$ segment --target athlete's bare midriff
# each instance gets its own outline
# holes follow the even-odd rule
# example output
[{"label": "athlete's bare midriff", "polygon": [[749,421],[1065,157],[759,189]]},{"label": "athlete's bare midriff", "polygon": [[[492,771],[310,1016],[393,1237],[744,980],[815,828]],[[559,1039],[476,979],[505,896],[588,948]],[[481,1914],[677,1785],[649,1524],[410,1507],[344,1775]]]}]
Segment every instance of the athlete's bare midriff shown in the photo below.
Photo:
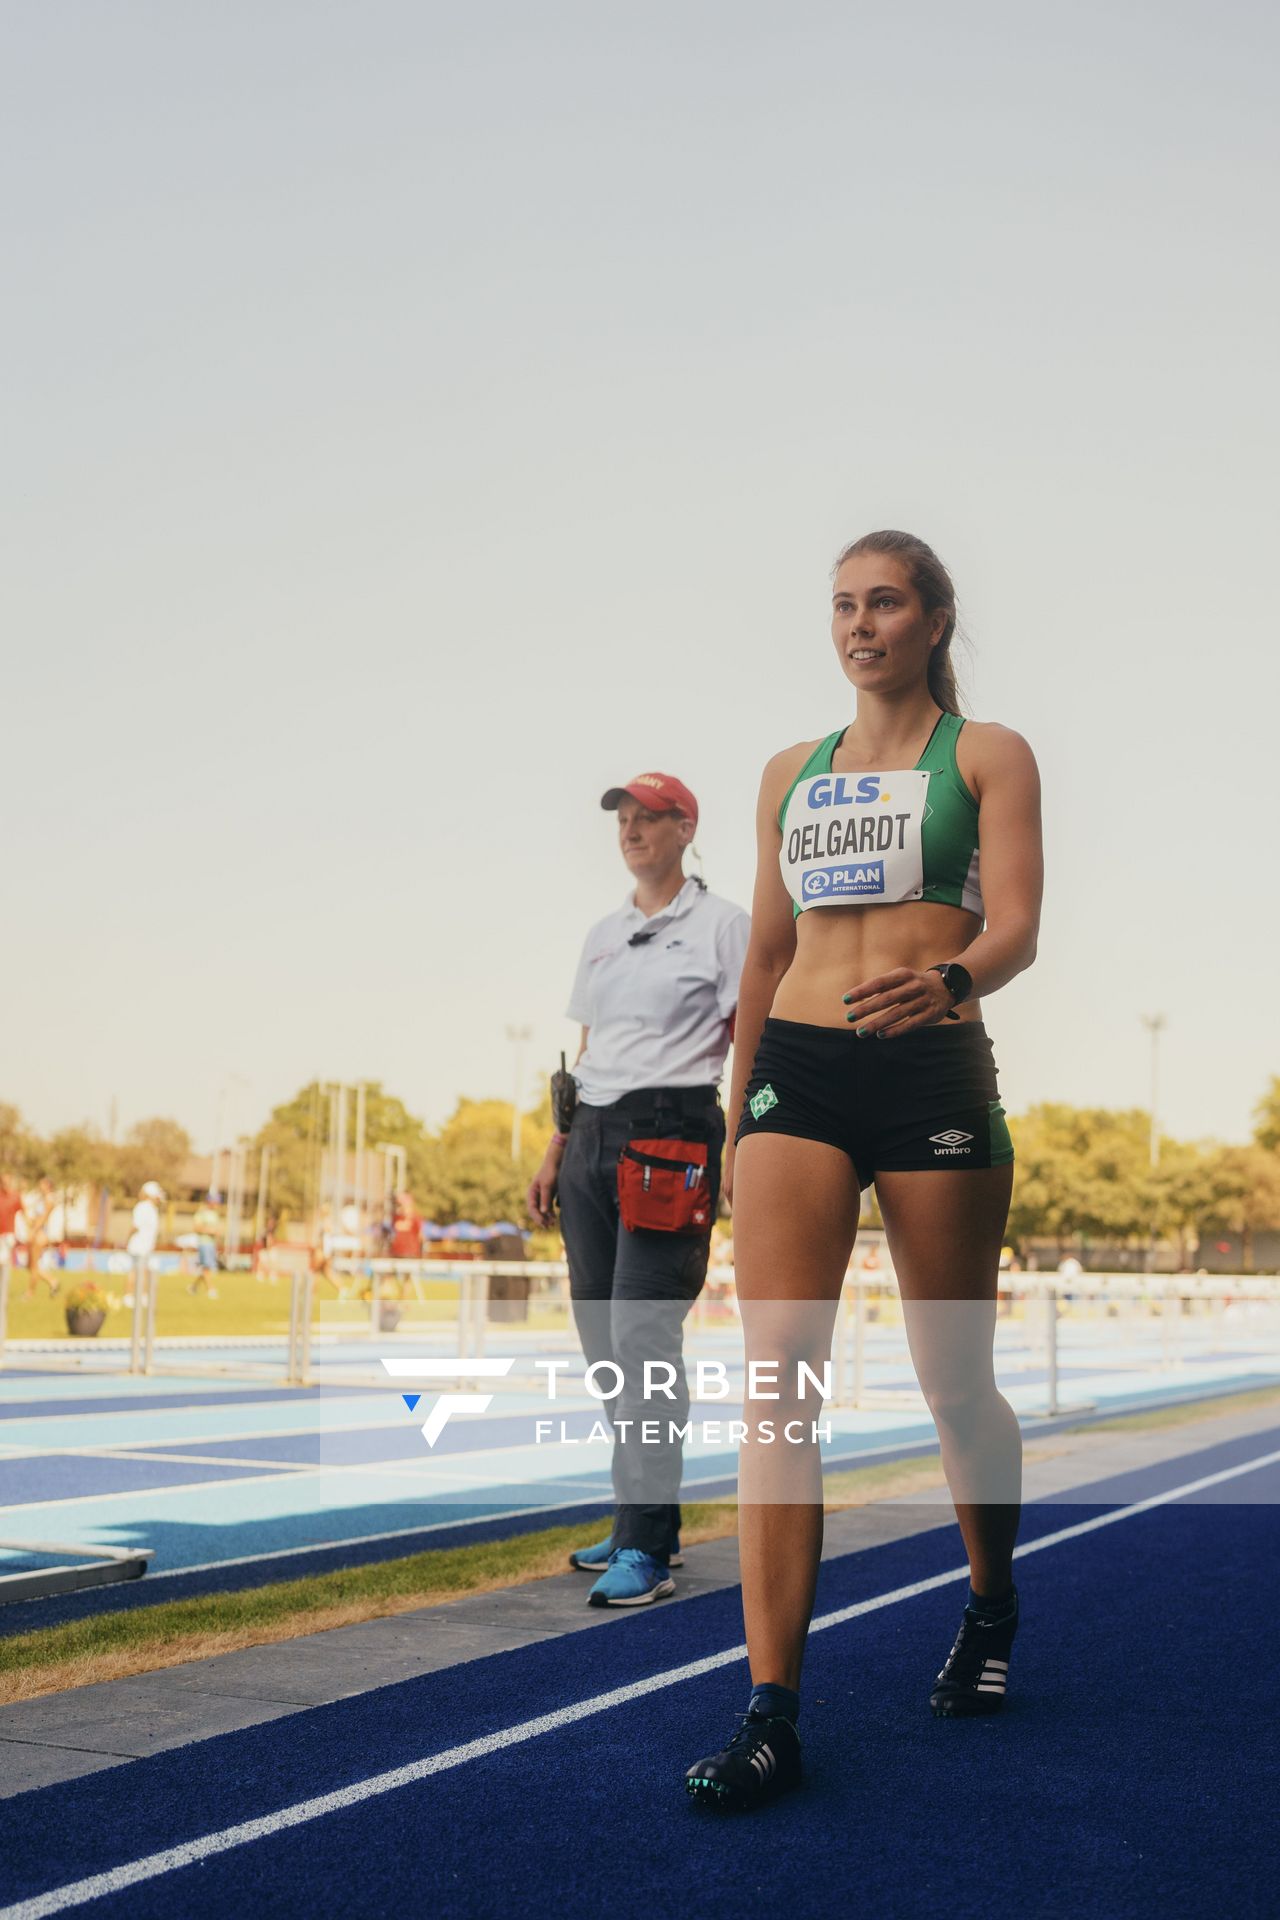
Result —
[{"label": "athlete's bare midriff", "polygon": [[[770,1013],[776,1018],[843,1028],[848,1023],[842,996],[871,978],[905,967],[920,972],[959,955],[974,940],[982,924],[976,915],[954,906],[928,901],[872,906],[807,908],[796,921],[796,953],[776,992]],[[981,1021],[981,1003],[973,998],[956,1009],[961,1021]]]}]

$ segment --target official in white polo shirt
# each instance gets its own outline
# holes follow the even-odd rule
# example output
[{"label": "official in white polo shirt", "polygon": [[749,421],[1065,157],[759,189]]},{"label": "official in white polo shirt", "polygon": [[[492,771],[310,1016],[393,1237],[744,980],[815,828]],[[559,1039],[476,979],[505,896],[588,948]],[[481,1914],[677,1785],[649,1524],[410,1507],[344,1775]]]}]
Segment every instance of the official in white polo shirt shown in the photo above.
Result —
[{"label": "official in white polo shirt", "polygon": [[[606,1404],[614,1428],[613,1475],[616,1510],[611,1536],[570,1556],[573,1566],[600,1574],[588,1595],[592,1605],[639,1605],[673,1592],[669,1566],[679,1563],[681,1444],[670,1431],[688,1422],[689,1396],[682,1356],[683,1323],[704,1282],[719,1193],[725,1124],[717,1090],[729,1048],[749,930],[749,914],[683,872],[683,859],[698,824],[698,801],[684,784],[669,774],[647,773],[605,793],[601,805],[617,812],[621,852],[635,885],[620,908],[593,926],[584,944],[567,1014],[582,1026],[582,1046],[573,1070],[578,1096],[569,1130],[555,1134],[528,1196],[534,1219],[550,1225],[558,1196],[578,1332],[588,1364],[613,1361],[622,1383]],[[607,1393],[618,1377],[605,1369],[598,1384]],[[652,1376],[646,1397],[645,1362]]]}]

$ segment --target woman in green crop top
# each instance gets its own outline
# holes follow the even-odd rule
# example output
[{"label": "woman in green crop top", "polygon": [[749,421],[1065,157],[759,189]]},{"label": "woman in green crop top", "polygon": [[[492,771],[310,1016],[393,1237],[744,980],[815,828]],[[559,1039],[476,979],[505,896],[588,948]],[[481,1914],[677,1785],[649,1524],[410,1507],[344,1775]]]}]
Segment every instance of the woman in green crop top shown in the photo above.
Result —
[{"label": "woman in green crop top", "polygon": [[[1017,1420],[995,1386],[992,1357],[998,1266],[1012,1188],[1012,1151],[980,1004],[1034,961],[1042,884],[1038,775],[1030,746],[1007,727],[962,719],[950,659],[956,600],[948,572],[921,539],[884,531],[861,538],[841,554],[834,573],[832,641],[855,708],[847,724],[776,755],[765,768],[757,814],[759,858],[750,943],[741,982],[729,1116],[737,1140],[725,1158],[725,1191],[734,1197],[736,1278],[748,1361],[774,1363],[766,1404],[747,1403],[738,1495],[742,1586],[753,1694],[731,1741],[687,1770],[686,1789],[700,1803],[750,1808],[799,1783],[798,1688],[822,1541],[822,1469],[813,1430],[821,1402],[804,1395],[803,1361],[821,1376],[858,1225],[862,1190],[874,1180],[918,1379],[938,1429],[944,1466],[968,1556],[972,1586],[956,1642],[928,1696],[939,1717],[991,1712],[1002,1706],[1018,1609],[1011,1564],[1019,1517],[1021,1451]],[[774,1444],[762,1444],[761,1422],[773,1422]]]}]

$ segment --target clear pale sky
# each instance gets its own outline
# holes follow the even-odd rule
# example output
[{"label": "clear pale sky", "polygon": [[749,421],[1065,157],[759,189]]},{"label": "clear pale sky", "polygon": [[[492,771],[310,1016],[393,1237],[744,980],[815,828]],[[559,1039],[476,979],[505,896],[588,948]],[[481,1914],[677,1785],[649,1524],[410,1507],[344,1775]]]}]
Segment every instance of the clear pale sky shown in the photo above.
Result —
[{"label": "clear pale sky", "polygon": [[379,1078],[433,1122],[463,1093],[510,1095],[509,1022],[533,1026],[526,1085],[574,1034],[562,1015],[582,935],[627,885],[600,791],[646,767],[677,771],[701,797],[704,871],[715,890],[750,901],[754,790],[768,754],[852,716],[827,633],[830,560],[843,541],[880,525],[919,531],[952,566],[974,652],[957,656],[972,712],[1023,731],[1044,771],[1049,883],[1039,964],[985,1005],[1007,1102],[1147,1103],[1146,1011],[1165,1011],[1162,1114],[1173,1133],[1239,1139],[1280,1054],[1280,927],[1272,836],[1277,789],[1275,11],[1260,4],[884,5],[316,4],[10,3],[0,8],[7,295],[4,301],[6,1012],[0,1093],[42,1127],[172,1112],[209,1146],[221,1086],[243,1128],[313,1075]]}]

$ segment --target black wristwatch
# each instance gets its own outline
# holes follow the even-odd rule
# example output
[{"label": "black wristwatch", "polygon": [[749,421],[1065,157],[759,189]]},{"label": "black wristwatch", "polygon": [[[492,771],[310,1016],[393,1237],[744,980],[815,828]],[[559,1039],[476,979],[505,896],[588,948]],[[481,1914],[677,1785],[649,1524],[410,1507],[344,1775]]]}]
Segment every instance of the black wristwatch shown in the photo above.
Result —
[{"label": "black wristwatch", "polygon": [[939,972],[952,998],[952,1007],[957,1006],[971,995],[973,986],[972,978],[968,971],[958,962],[937,964],[927,970]]}]

